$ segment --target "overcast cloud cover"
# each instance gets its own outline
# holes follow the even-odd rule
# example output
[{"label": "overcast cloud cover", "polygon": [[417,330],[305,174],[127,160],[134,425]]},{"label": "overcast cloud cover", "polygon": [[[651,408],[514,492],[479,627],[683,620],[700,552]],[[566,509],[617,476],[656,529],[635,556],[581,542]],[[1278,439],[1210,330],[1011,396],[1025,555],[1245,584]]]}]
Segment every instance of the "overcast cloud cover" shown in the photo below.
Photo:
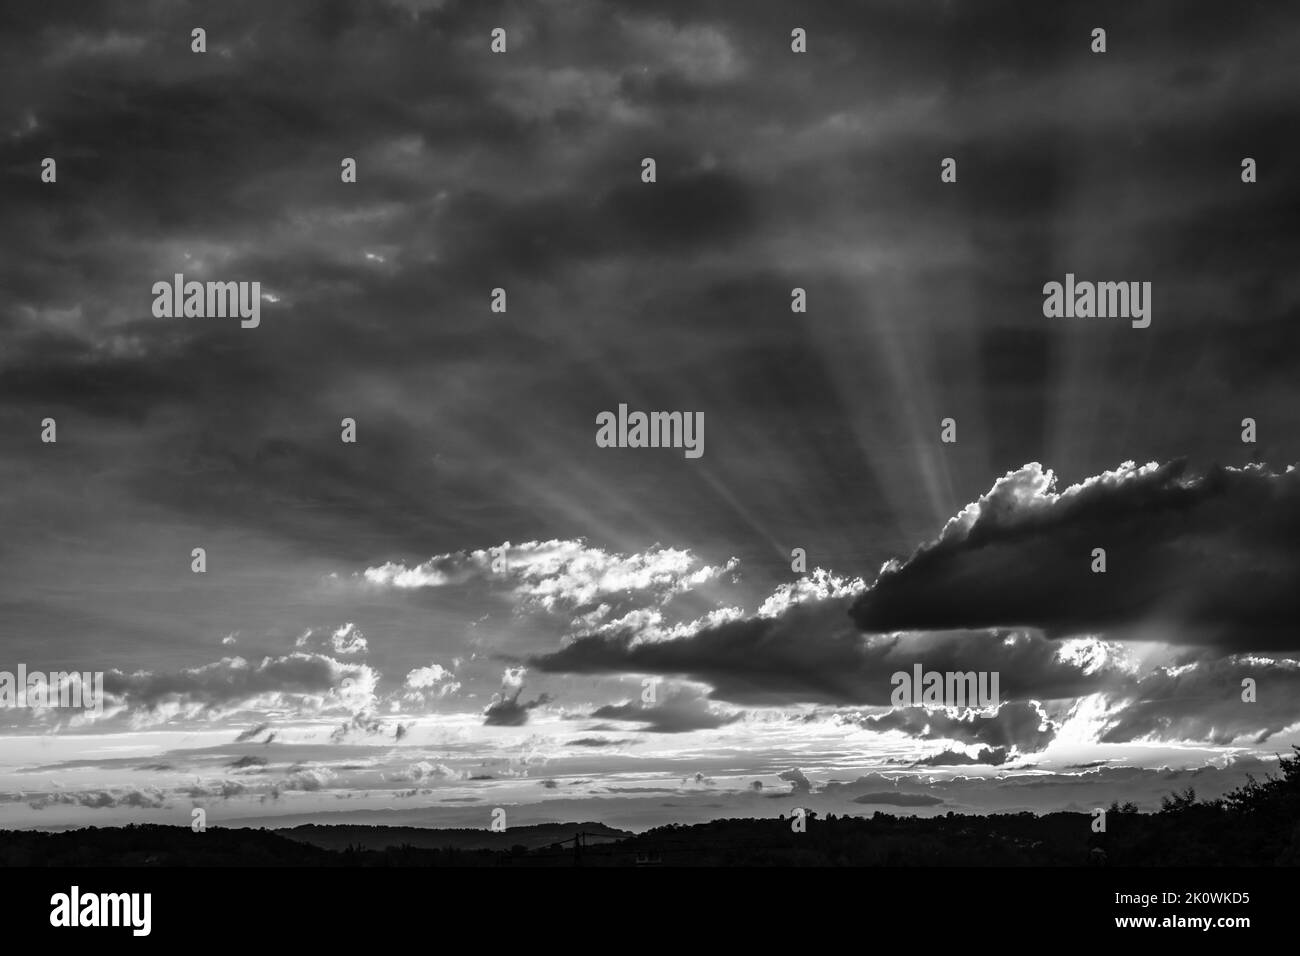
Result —
[{"label": "overcast cloud cover", "polygon": [[[0,12],[0,441],[0,669],[104,671],[104,714],[0,710],[0,827],[187,820],[195,801],[244,820],[400,807],[428,825],[486,826],[490,806],[519,806],[515,821],[593,818],[629,826],[786,811],[791,800],[840,812],[1055,809],[1131,800],[1147,806],[1192,780],[1205,796],[1233,787],[1300,740],[1300,414],[1294,118],[1300,105],[1300,15],[1275,3],[787,3],[378,0],[355,3],[9,3]],[[1043,318],[1041,286],[1065,276],[1153,282],[1153,324]],[[619,407],[704,411],[706,453],[597,448],[595,415]],[[262,282],[261,323],[152,317],[153,282],[185,277]],[[980,713],[890,707],[891,673],[925,669],[999,671],[1002,708]],[[1109,53],[1088,53],[1089,30],[1107,27]],[[509,53],[488,52],[494,26],[508,29]],[[808,55],[789,52],[794,26],[808,30]],[[58,158],[57,184],[39,182],[43,157]],[[1240,182],[1241,157],[1258,160],[1259,182]],[[640,183],[642,157],[657,158],[658,183]],[[357,159],[358,183],[339,182],[342,157]],[[958,158],[958,183],[938,182],[946,156]],[[339,442],[341,418],[357,420],[357,444]],[[208,53],[189,52],[193,27],[207,29]],[[952,416],[959,441],[939,443],[939,420]],[[57,419],[58,444],[40,442],[42,418]],[[1107,574],[1088,571],[1093,548],[1107,549]],[[807,289],[808,313],[789,311],[793,287]],[[1257,419],[1258,442],[1241,443],[1242,418]],[[508,290],[508,312],[488,310],[495,287]],[[208,572],[191,573],[192,548],[206,548]],[[791,549],[807,551],[807,574],[791,571]]]}]

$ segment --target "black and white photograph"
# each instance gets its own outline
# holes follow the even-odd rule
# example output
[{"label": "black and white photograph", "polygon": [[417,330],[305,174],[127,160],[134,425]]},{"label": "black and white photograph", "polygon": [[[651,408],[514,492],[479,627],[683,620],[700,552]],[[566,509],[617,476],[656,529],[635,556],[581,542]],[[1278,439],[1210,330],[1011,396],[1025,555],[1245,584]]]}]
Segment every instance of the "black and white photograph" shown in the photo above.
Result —
[{"label": "black and white photograph", "polygon": [[834,867],[888,908],[904,886],[952,884],[982,913],[1075,901],[1059,933],[1239,946],[1286,915],[1263,897],[1300,854],[1300,7],[1272,2],[949,0],[4,0],[0,8],[0,891],[9,925],[76,940],[193,939],[186,889],[237,867],[254,897],[311,885],[311,903],[432,892],[450,916],[458,883],[479,894],[558,892],[548,869],[621,871],[566,884],[557,919],[583,898],[576,886],[692,896],[720,877],[784,897]]}]

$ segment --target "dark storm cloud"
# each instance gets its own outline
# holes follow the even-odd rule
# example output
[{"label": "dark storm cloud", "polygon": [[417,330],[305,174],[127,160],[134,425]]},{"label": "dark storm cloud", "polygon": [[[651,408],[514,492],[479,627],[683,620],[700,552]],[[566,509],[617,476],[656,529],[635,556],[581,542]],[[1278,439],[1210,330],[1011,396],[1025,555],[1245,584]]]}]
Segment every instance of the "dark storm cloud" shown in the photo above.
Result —
[{"label": "dark storm cloud", "polygon": [[527,723],[530,711],[551,701],[550,695],[544,693],[535,699],[522,702],[518,700],[523,688],[519,687],[511,694],[491,703],[484,711],[484,725],[503,726],[521,726]]},{"label": "dark storm cloud", "polygon": [[331,742],[339,742],[345,740],[354,735],[363,737],[379,735],[386,732],[387,726],[381,718],[365,712],[358,712],[335,728],[330,737]]},{"label": "dark storm cloud", "polygon": [[240,733],[235,739],[236,743],[247,741],[257,736],[269,728],[269,723],[260,723]]},{"label": "dark storm cloud", "polygon": [[863,794],[853,798],[853,803],[898,806],[927,806],[940,805],[945,802],[943,798],[925,794],[913,794],[898,792],[887,791]]},{"label": "dark storm cloud", "polygon": [[663,694],[662,699],[650,704],[633,701],[599,707],[590,714],[591,718],[610,719],[640,723],[640,730],[653,733],[679,733],[723,727],[741,720],[744,712],[730,712],[712,707],[706,699],[682,688]]},{"label": "dark storm cloud", "polygon": [[518,276],[536,279],[586,259],[619,258],[651,253],[686,255],[696,244],[714,246],[749,233],[754,221],[752,187],[734,172],[665,168],[651,192],[626,167],[591,171],[602,180],[631,179],[627,185],[614,186],[592,202],[577,203],[576,195],[525,201],[516,207],[504,206],[500,199],[474,194],[449,207],[448,216],[475,223],[475,228],[455,254],[461,275],[481,273],[481,281]]},{"label": "dark storm cloud", "polygon": [[588,737],[584,738],[578,738],[568,741],[566,745],[570,746],[593,747],[593,748],[619,746],[635,743],[635,741],[624,739],[618,739]]},{"label": "dark storm cloud", "polygon": [[812,792],[812,784],[803,772],[797,768],[792,769],[778,774],[778,779],[791,782],[791,794],[807,794]]},{"label": "dark storm cloud", "polygon": [[881,715],[859,717],[858,722],[863,728],[879,731],[896,730],[916,738],[929,740],[946,739],[959,741],[965,744],[985,744],[1006,749],[1012,748],[1022,754],[1041,751],[1053,740],[1059,727],[1033,702],[1004,703],[995,713],[985,714],[968,711],[963,714],[915,707],[897,709]]},{"label": "dark storm cloud", "polygon": [[[350,312],[375,307],[410,315],[429,299],[447,300],[447,279],[464,275],[454,267],[426,279],[429,249],[407,261],[394,249],[384,274],[364,261],[361,247],[425,246],[429,183],[418,167],[401,168],[402,143],[420,151],[431,136],[441,149],[478,150],[512,120],[472,77],[476,58],[439,56],[435,65],[426,51],[455,20],[411,22],[405,12],[379,3],[359,6],[341,33],[322,33],[301,12],[173,7],[164,17],[141,16],[126,6],[107,16],[93,11],[14,25],[40,34],[23,52],[35,81],[6,113],[18,128],[32,115],[31,135],[3,143],[7,167],[52,153],[60,157],[60,195],[34,190],[24,175],[15,216],[39,223],[5,319],[11,365],[0,374],[0,391],[19,405],[141,418],[164,407],[196,424],[177,445],[154,427],[144,432],[135,492],[202,519],[219,515],[319,543],[341,521],[360,525],[422,510],[422,492],[444,480],[412,456],[409,435],[387,412],[363,418],[363,437],[379,442],[389,466],[381,474],[318,454],[340,413],[320,410],[321,391],[354,358],[356,372],[401,362],[424,325],[412,322],[402,337],[358,335]],[[257,344],[200,324],[159,323],[148,318],[149,284],[185,267],[181,250],[235,278],[259,278],[285,301]],[[342,200],[337,183],[338,158],[346,146],[374,185]],[[258,349],[273,339],[292,349],[310,320],[313,367],[289,360],[287,351]],[[209,32],[213,51],[205,58],[188,53],[189,29],[199,21]],[[358,216],[361,227],[315,230],[318,242],[307,238],[293,223],[337,223]],[[287,421],[332,423],[301,438],[285,434]],[[227,480],[194,484],[188,476],[215,465]],[[260,426],[254,409],[270,405],[288,413]],[[49,316],[68,309],[70,324],[50,332]],[[383,69],[399,48],[411,57],[401,69]],[[322,301],[330,314],[304,317],[305,307]],[[232,400],[245,413],[227,417],[218,408]],[[402,526],[376,529],[391,543]],[[336,63],[350,59],[363,70],[339,71]],[[318,164],[322,175],[299,175],[303,167]],[[287,511],[271,502],[301,499]],[[469,485],[452,497],[469,498]]]},{"label": "dark storm cloud", "polygon": [[[480,333],[465,324],[493,285],[535,286],[597,312],[641,313],[666,284],[639,280],[644,259],[672,259],[680,308],[654,321],[711,321],[735,346],[708,370],[720,384],[742,379],[757,357],[745,348],[752,312],[714,313],[710,292],[780,265],[771,243],[789,243],[791,266],[828,310],[828,289],[846,278],[820,259],[884,241],[915,247],[923,271],[934,237],[987,242],[990,255],[948,274],[978,294],[977,374],[987,378],[994,468],[1022,449],[1013,436],[1047,434],[1048,411],[1019,394],[1048,387],[1063,350],[1032,313],[1025,323],[1004,315],[1008,279],[1034,305],[1074,190],[1113,180],[1134,209],[1195,193],[1209,198],[1143,227],[1164,262],[1219,260],[1254,305],[1228,323],[1190,318],[1169,335],[1174,348],[1117,359],[1160,363],[1170,381],[1210,334],[1205,360],[1252,388],[1284,369],[1285,349],[1269,348],[1295,304],[1258,277],[1295,253],[1290,241],[1250,242],[1252,265],[1229,228],[1282,233],[1292,177],[1268,175],[1244,194],[1220,168],[1240,159],[1227,145],[1248,142],[1264,164],[1280,154],[1291,72],[1237,69],[1244,57],[1266,65],[1276,37],[1295,34],[1291,17],[1262,4],[1230,12],[1212,4],[1106,10],[1114,51],[1105,62],[1084,52],[1095,14],[1087,5],[878,6],[858,13],[829,2],[800,8],[812,53],[791,55],[786,10],[773,4],[575,4],[570,7],[369,2],[330,8],[185,3],[147,11],[128,4],[72,4],[52,12],[7,11],[1,48],[12,80],[0,94],[12,281],[0,295],[5,354],[0,390],[23,416],[54,403],[88,414],[146,422],[131,493],[208,521],[219,516],[312,545],[374,552],[386,541],[415,550],[420,536],[462,547],[478,528],[422,506],[429,496],[524,521],[506,489],[434,468],[419,450],[449,439],[370,394],[368,378],[392,370],[421,382],[453,356],[461,373],[479,363],[505,362],[460,413],[466,434],[492,432],[492,407],[568,409],[571,391],[553,382],[511,393],[509,364],[574,318],[516,298],[533,322]],[[254,338],[147,316],[147,284],[180,264],[183,250],[234,276],[262,278],[283,297]],[[388,465],[376,471],[328,454],[338,395],[351,382],[366,439]],[[842,428],[856,415],[805,378],[790,391],[791,418]],[[570,280],[591,266],[615,270],[626,298],[616,303]],[[965,186],[935,205],[936,157],[958,154]],[[221,481],[194,484],[174,463],[196,463],[224,462]],[[691,353],[667,339],[644,342],[652,367]],[[45,154],[61,157],[58,189],[42,186],[30,172]],[[592,354],[618,349],[627,329],[616,321],[594,335]],[[362,180],[349,192],[336,181],[339,156],[357,156]],[[500,21],[511,27],[511,53],[487,54],[487,30]],[[811,371],[819,360],[807,331],[785,324]],[[642,189],[638,162],[651,153],[660,161],[658,184]],[[827,466],[855,465],[852,442],[837,442]],[[189,29],[204,24],[211,52],[189,53]],[[966,355],[964,337],[934,335],[936,349]],[[758,409],[742,403],[730,418],[739,433]],[[1145,91],[1142,98],[1105,95],[1121,80]],[[913,224],[912,236],[871,226],[898,218]],[[870,309],[858,290],[834,311]],[[429,303],[457,321],[427,322]],[[1083,143],[1101,168],[1079,166]],[[1190,435],[1182,419],[1161,426]],[[1218,348],[1237,335],[1248,348]]]},{"label": "dark storm cloud", "polygon": [[933,766],[938,767],[972,765],[988,765],[999,766],[1005,763],[1010,755],[1008,749],[1004,747],[993,748],[985,747],[974,753],[965,753],[947,750],[923,758],[912,763],[911,766]]},{"label": "dark storm cloud", "polygon": [[[890,705],[897,671],[997,672],[1004,705],[993,715],[907,708],[847,718],[867,729],[900,731],[917,738],[985,745],[980,762],[1002,763],[1008,753],[1036,753],[1051,742],[1065,712],[1046,713],[1035,701],[1061,700],[1101,692],[1109,712],[1103,740],[1264,741],[1297,721],[1297,665],[1293,660],[1224,653],[1235,646],[1292,646],[1300,527],[1300,473],[1253,467],[1193,474],[1177,461],[1166,466],[1124,467],[1057,493],[1051,475],[1035,465],[1010,474],[949,522],[938,539],[888,567],[859,596],[792,602],[772,614],[731,621],[670,640],[649,639],[634,628],[578,637],[565,648],[530,661],[539,670],[570,673],[653,674],[687,678],[711,686],[713,698],[744,704]],[[1094,638],[1061,642],[1051,632],[1209,645],[1200,650],[1171,651],[1172,659],[1145,672],[1120,644]],[[1245,677],[1271,690],[1252,703],[1241,700]],[[1107,547],[1107,573],[1091,573],[1091,547]],[[963,624],[1007,625],[983,630],[893,631],[897,628],[953,628]]]},{"label": "dark storm cloud", "polygon": [[[1159,466],[1120,468],[1057,494],[1051,474],[1032,464],[999,480],[990,492],[949,522],[937,540],[921,547],[906,561],[887,567],[851,609],[856,624],[867,631],[927,628],[1030,626],[1058,635],[1100,631],[1111,635],[1256,649],[1296,647],[1295,622],[1300,619],[1300,548],[1300,472],[1221,468],[1194,475],[1181,460]],[[1106,573],[1091,571],[1094,548],[1105,549]]]},{"label": "dark storm cloud", "polygon": [[[209,719],[246,712],[251,715],[273,710],[312,715],[346,706],[349,700],[348,680],[363,688],[375,680],[374,672],[364,664],[346,664],[322,655],[296,653],[254,661],[235,656],[205,665],[172,671],[106,671],[103,676],[104,714],[86,726],[91,731],[120,732],[126,727],[194,718]],[[43,721],[62,720],[60,709],[33,710],[12,708],[5,710],[3,724],[12,727],[29,727]],[[245,742],[266,730],[266,723],[240,733],[236,742]],[[262,743],[271,742],[273,733]]]},{"label": "dark storm cloud", "polygon": [[104,675],[105,695],[120,700],[130,707],[154,708],[166,702],[205,707],[221,707],[242,703],[261,694],[320,695],[336,690],[346,678],[361,679],[368,669],[363,665],[344,664],[322,655],[293,653],[277,658],[267,658],[255,663],[237,657],[182,671],[151,673],[146,672],[126,673],[112,670]]},{"label": "dark storm cloud", "polygon": [[[1300,721],[1300,662],[1243,656],[1192,663],[1181,667],[1160,667],[1115,695],[1116,712],[1100,735],[1100,742],[1125,742],[1145,739],[1207,741],[1224,746],[1236,740],[1261,744]],[[1247,692],[1245,680],[1253,681],[1253,691]]]},{"label": "dark storm cloud", "polygon": [[682,639],[645,641],[632,629],[607,636],[579,637],[561,650],[531,659],[530,665],[542,671],[573,673],[642,673],[684,677],[712,686],[714,698],[742,704],[773,705],[800,703],[889,706],[895,686],[890,677],[900,671],[910,675],[918,662],[925,670],[945,672],[996,671],[1000,673],[1000,692],[1004,699],[1051,699],[1078,696],[1111,686],[1119,679],[1114,663],[1103,654],[1098,659],[1062,657],[1060,645],[1034,633],[974,631],[865,635],[854,627],[847,613],[851,599],[840,598],[794,604],[778,616],[749,618],[704,628]]}]

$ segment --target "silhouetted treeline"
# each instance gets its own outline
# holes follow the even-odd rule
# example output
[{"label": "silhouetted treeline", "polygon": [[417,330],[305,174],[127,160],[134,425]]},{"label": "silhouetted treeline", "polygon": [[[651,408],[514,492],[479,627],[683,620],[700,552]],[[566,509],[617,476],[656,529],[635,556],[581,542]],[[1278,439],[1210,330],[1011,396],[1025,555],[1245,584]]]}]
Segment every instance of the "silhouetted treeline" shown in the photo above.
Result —
[{"label": "silhouetted treeline", "polygon": [[[1131,804],[1106,807],[1105,830],[1099,832],[1096,815],[1075,812],[915,817],[878,812],[869,817],[808,814],[801,833],[786,819],[728,819],[693,825],[668,825],[617,840],[602,824],[576,824],[521,828],[511,847],[430,846],[440,831],[425,831],[418,846],[405,843],[379,848],[385,828],[368,828],[365,841],[334,850],[304,840],[338,840],[325,826],[283,831],[212,828],[201,834],[182,827],[140,826],[83,829],[58,833],[0,831],[0,866],[250,866],[373,867],[396,866],[954,866],[977,865],[1008,866],[1267,866],[1300,864],[1300,746],[1292,755],[1281,759],[1278,775],[1248,782],[1220,799],[1200,802],[1191,789],[1165,797],[1161,811],[1144,814]],[[456,830],[446,841],[463,842],[465,833]],[[539,833],[554,841],[538,846]],[[494,842],[512,834],[492,834]]]}]

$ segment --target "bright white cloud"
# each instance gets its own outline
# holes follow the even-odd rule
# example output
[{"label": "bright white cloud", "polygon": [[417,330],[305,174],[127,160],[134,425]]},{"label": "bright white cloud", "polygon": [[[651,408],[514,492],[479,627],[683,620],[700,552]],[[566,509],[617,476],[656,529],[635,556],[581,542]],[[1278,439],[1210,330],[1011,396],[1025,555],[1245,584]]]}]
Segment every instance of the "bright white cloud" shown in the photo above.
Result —
[{"label": "bright white cloud", "polygon": [[592,627],[614,610],[608,601],[638,595],[651,604],[663,604],[679,594],[702,587],[736,568],[738,562],[734,557],[722,565],[704,565],[688,549],[658,548],[632,554],[621,554],[587,546],[582,540],[554,540],[513,545],[509,541],[494,549],[440,554],[414,567],[393,563],[368,568],[362,573],[366,581],[377,586],[409,589],[489,582],[508,590],[522,608],[550,611],[584,611],[584,622]]}]

